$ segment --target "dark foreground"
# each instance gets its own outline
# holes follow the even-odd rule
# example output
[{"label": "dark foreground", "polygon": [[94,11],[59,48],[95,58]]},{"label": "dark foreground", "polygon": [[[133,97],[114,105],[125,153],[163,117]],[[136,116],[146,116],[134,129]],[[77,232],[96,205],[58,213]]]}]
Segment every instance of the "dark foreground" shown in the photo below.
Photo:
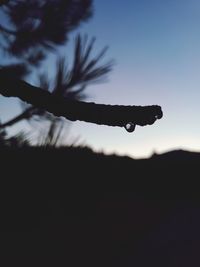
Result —
[{"label": "dark foreground", "polygon": [[105,267],[148,266],[161,267],[168,266],[200,266],[200,193],[199,182],[200,154],[181,151],[175,151],[161,155],[158,155],[146,160],[134,160],[127,157],[109,156],[94,153],[88,148],[69,148],[61,149],[47,148],[5,149],[1,148],[0,153],[1,162],[0,187],[0,242],[1,246],[0,255],[0,266],[58,266],[100,266]]}]

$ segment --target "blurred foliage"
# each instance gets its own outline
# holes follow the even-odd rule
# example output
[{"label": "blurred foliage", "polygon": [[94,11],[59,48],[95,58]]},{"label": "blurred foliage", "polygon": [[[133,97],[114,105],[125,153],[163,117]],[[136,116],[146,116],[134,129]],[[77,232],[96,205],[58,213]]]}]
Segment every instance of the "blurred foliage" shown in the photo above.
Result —
[{"label": "blurred foliage", "polygon": [[[69,34],[79,26],[83,22],[87,21],[93,14],[92,0],[46,0],[42,1],[36,0],[25,1],[17,0],[0,1],[0,10],[7,19],[0,19],[0,36],[2,40],[1,50],[8,55],[11,63],[0,66],[3,71],[13,77],[25,78],[36,70],[36,80],[40,87],[55,94],[75,100],[82,100],[86,99],[85,88],[91,84],[105,81],[107,74],[112,70],[113,62],[111,61],[104,62],[102,61],[108,48],[104,48],[95,55],[93,55],[95,38],[89,39],[87,35],[82,36],[79,33],[75,39],[71,66],[67,63],[66,56],[57,56],[55,73],[54,77],[50,80],[46,72],[41,72],[39,67],[44,60],[48,57],[50,51],[57,52],[61,45],[66,45],[69,38]],[[45,143],[57,144],[61,129],[66,131],[66,127],[62,127],[64,123],[63,119],[56,118],[46,111],[30,105],[23,104],[21,113],[7,122],[1,125],[0,128],[3,128],[14,125],[24,119],[31,123],[39,122],[39,124],[45,124],[45,122],[51,122],[48,131],[48,135],[44,134]],[[11,61],[15,58],[15,64]]]},{"label": "blurred foliage", "polygon": [[30,144],[29,140],[28,135],[23,132],[19,132],[19,133],[13,136],[9,137],[5,129],[4,128],[0,128],[0,147],[16,147],[20,148],[21,147],[30,146]]}]

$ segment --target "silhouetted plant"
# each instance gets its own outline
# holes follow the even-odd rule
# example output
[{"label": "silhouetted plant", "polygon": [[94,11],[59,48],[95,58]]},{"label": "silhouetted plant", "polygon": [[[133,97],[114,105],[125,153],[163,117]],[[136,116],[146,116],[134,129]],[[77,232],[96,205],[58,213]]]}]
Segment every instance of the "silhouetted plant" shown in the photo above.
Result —
[{"label": "silhouetted plant", "polygon": [[[55,76],[52,82],[48,79],[47,73],[43,73],[38,76],[39,84],[41,88],[54,94],[55,96],[66,97],[69,99],[77,100],[81,100],[86,98],[84,91],[89,84],[94,83],[100,82],[105,78],[106,74],[110,72],[112,68],[112,61],[100,65],[99,61],[100,62],[105,54],[107,48],[105,48],[97,55],[92,57],[91,55],[95,40],[93,37],[89,42],[87,36],[82,37],[78,35],[75,41],[72,68],[67,67],[66,59],[62,57],[57,58],[56,71]],[[12,125],[22,120],[22,119],[31,120],[31,119],[38,120],[45,119],[54,121],[53,116],[49,113],[44,110],[34,106],[24,106],[24,109],[22,113],[14,118],[3,124],[0,127],[7,127]],[[7,72],[7,67],[5,72]]]},{"label": "silhouetted plant", "polygon": [[64,126],[64,122],[61,121],[61,120],[54,117],[51,121],[51,122],[48,128],[44,128],[40,131],[41,133],[37,143],[36,144],[37,146],[41,146],[45,147],[49,146],[58,147],[64,143],[63,136]]},{"label": "silhouetted plant", "polygon": [[[56,49],[58,45],[64,45],[68,39],[69,33],[78,27],[82,21],[86,21],[92,16],[92,0],[31,0],[27,1],[15,0],[10,0],[1,2],[1,10],[3,14],[7,16],[6,22],[0,24],[1,36],[3,38],[5,46],[5,50],[9,53],[25,61],[27,67],[30,65],[36,65],[43,60],[49,50]],[[7,25],[7,19],[9,22],[9,29]]]},{"label": "silhouetted plant", "polygon": [[[1,66],[2,75],[12,75],[12,78],[20,78],[30,73],[30,69],[39,65],[45,58],[49,50],[56,50],[57,46],[65,44],[68,39],[69,33],[79,25],[81,21],[85,21],[92,16],[92,1],[88,0],[83,0],[75,1],[71,0],[67,1],[35,1],[24,2],[20,1],[5,1],[0,3],[3,5],[4,11],[10,20],[9,27],[0,23],[1,34],[5,44],[4,50],[11,56],[18,57],[16,58],[22,62],[18,63]],[[84,91],[89,84],[95,82],[100,82],[103,77],[111,70],[112,61],[99,66],[99,62],[108,48],[104,48],[97,56],[92,56],[92,50],[95,42],[95,38],[88,40],[87,36],[78,35],[75,40],[73,61],[71,69],[66,64],[64,57],[57,58],[56,73],[53,82],[49,82],[46,72],[38,76],[39,84],[43,89],[51,92],[57,96],[64,96],[71,99],[84,99],[86,96]],[[53,115],[40,108],[30,105],[23,105],[23,112],[0,126],[2,128],[11,126],[23,119],[30,121],[35,120],[39,121],[44,120],[52,121],[49,130],[52,134],[52,129],[55,129],[55,121],[58,128],[63,124],[63,120],[55,119]]]},{"label": "silhouetted plant", "polygon": [[[5,129],[6,128],[0,128],[0,147],[22,147],[29,146],[30,144],[29,140],[26,133],[20,132],[14,136],[9,137]],[[1,126],[1,122],[0,124]]]},{"label": "silhouetted plant", "polygon": [[106,48],[101,51],[96,57],[89,59],[94,42],[94,38],[87,45],[87,37],[77,37],[75,47],[74,60],[71,71],[66,69],[63,58],[58,60],[58,68],[55,81],[55,85],[51,91],[49,88],[49,83],[43,75],[42,82],[45,88],[38,88],[16,78],[17,70],[20,76],[28,72],[27,62],[31,66],[35,66],[44,59],[48,50],[53,49],[59,44],[64,44],[67,40],[69,32],[79,25],[80,21],[90,18],[91,12],[91,1],[87,0],[71,1],[58,0],[46,1],[40,1],[34,0],[27,2],[12,0],[4,3],[4,8],[14,26],[14,29],[9,29],[1,25],[2,34],[8,46],[7,52],[11,53],[24,61],[19,65],[15,65],[15,74],[13,76],[12,65],[0,69],[1,94],[8,96],[16,96],[34,106],[27,109],[18,117],[3,126],[8,126],[24,118],[29,119],[36,115],[42,117],[52,118],[46,115],[46,111],[58,116],[63,116],[71,121],[79,120],[112,126],[116,126],[125,127],[130,132],[134,130],[136,124],[143,126],[149,124],[153,124],[156,120],[162,118],[162,112],[161,107],[156,105],[143,107],[131,106],[122,106],[98,105],[94,103],[87,103],[79,101],[83,96],[83,91],[89,83],[100,81],[111,69],[112,65],[110,61],[101,67],[96,65],[106,52]]},{"label": "silhouetted plant", "polygon": [[9,148],[10,147],[16,147],[20,148],[21,147],[25,147],[30,146],[30,142],[28,137],[26,133],[22,132],[20,132],[14,136],[9,138],[8,141]]}]

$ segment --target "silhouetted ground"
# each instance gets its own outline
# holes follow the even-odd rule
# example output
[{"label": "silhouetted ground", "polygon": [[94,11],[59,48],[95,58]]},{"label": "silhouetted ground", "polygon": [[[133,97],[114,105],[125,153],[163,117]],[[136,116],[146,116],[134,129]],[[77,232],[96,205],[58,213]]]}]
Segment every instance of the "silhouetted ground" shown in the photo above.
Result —
[{"label": "silhouetted ground", "polygon": [[27,148],[22,149],[6,148],[0,148],[1,165],[0,192],[1,201],[0,208],[0,242],[2,247],[0,251],[0,266],[7,266],[116,266],[160,266],[200,266],[199,250],[200,246],[200,222],[199,173],[200,153],[195,153],[183,151],[174,151],[160,155],[154,155],[150,159],[136,160],[126,157],[121,157],[114,155],[107,156],[103,154],[98,154],[87,148]]}]

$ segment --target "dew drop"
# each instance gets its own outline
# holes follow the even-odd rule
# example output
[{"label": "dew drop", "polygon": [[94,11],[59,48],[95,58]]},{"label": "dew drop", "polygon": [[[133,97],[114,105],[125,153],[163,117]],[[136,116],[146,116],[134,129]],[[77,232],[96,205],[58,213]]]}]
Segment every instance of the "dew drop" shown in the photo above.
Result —
[{"label": "dew drop", "polygon": [[126,128],[127,132],[131,132],[130,133],[134,131],[136,126],[134,123],[130,122],[128,122],[125,126],[125,130]]}]

